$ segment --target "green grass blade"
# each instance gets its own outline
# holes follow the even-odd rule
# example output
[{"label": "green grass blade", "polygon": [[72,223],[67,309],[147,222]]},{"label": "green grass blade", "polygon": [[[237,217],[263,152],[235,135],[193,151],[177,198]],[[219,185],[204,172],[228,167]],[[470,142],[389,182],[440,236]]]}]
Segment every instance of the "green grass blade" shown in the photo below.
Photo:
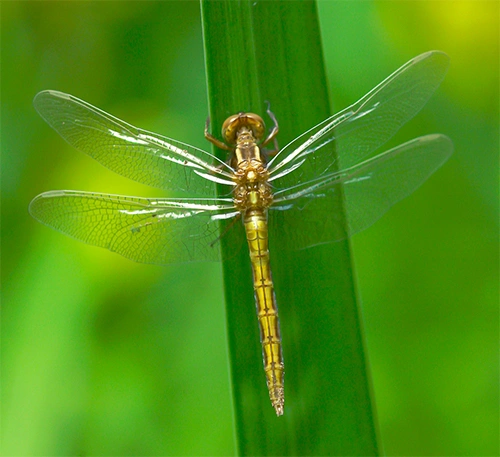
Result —
[{"label": "green grass blade", "polygon": [[[249,261],[242,228],[235,227],[222,237],[222,248],[226,259],[223,265],[226,295],[227,319],[236,432],[239,454],[247,455],[378,455],[376,427],[366,366],[349,243],[342,242],[291,253],[278,229],[270,233],[271,260],[281,321],[285,367],[285,415],[277,418],[271,406],[265,383]],[[330,114],[316,6],[315,2],[221,1],[202,1],[202,8],[212,132],[217,135],[226,117],[239,111],[249,111],[264,115],[268,99],[280,125],[279,143],[283,145]],[[284,213],[283,222],[297,230],[315,230],[306,221],[291,220]]]}]

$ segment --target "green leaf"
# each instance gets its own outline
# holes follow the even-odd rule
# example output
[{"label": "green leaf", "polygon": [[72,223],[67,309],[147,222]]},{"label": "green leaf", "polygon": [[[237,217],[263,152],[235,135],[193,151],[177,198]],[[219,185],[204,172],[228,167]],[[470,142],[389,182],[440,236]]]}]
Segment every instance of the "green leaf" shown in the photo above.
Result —
[{"label": "green leaf", "polygon": [[[245,455],[378,455],[375,420],[371,399],[369,376],[367,372],[349,243],[342,242],[320,246],[300,251],[290,249],[290,241],[281,235],[279,227],[270,232],[271,261],[280,316],[285,364],[285,414],[277,418],[270,403],[264,376],[252,285],[252,275],[242,227],[230,227],[226,224],[221,242],[225,260],[223,264],[226,300],[228,337],[236,432],[239,454]],[[202,9],[212,134],[217,135],[224,120],[230,115],[243,111],[264,115],[268,100],[280,126],[279,142],[282,146],[330,115],[328,95],[315,2],[223,1],[202,0]],[[284,212],[279,222],[299,231],[316,229],[302,220],[293,220]],[[334,217],[325,212],[324,217],[329,218],[330,230],[336,230]]]}]

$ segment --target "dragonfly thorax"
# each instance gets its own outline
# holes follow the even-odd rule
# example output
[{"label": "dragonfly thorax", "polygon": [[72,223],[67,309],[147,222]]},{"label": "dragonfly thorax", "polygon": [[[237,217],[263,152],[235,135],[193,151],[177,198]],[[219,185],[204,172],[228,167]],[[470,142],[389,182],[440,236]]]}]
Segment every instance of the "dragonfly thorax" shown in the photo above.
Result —
[{"label": "dragonfly thorax", "polygon": [[233,178],[236,184],[233,194],[234,203],[237,209],[242,212],[252,209],[266,210],[271,204],[273,199],[270,185],[268,181],[269,177],[269,173],[264,165],[260,160],[253,159],[240,162]]}]

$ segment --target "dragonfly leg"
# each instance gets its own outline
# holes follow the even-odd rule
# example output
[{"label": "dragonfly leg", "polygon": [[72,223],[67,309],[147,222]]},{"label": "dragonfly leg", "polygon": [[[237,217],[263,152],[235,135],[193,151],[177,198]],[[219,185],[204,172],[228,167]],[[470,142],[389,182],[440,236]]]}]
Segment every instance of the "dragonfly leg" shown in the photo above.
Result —
[{"label": "dragonfly leg", "polygon": [[232,151],[232,148],[227,145],[218,139],[214,137],[210,132],[209,134],[210,117],[208,117],[205,126],[204,135],[206,139],[217,147],[223,150]]},{"label": "dragonfly leg", "polygon": [[270,103],[267,101],[268,106],[266,112],[273,122],[273,126],[269,134],[266,139],[262,142],[262,146],[267,145],[272,140],[274,144],[274,150],[268,152],[268,155],[272,155],[276,154],[279,150],[277,139],[276,137],[279,132],[279,127],[278,122],[274,114],[270,108]]}]

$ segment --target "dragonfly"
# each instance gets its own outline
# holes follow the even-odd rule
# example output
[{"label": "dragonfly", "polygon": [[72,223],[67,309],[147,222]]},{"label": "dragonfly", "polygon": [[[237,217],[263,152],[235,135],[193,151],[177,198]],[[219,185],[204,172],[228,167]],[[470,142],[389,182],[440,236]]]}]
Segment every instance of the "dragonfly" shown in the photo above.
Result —
[{"label": "dragonfly", "polygon": [[[34,99],[34,106],[43,119],[71,145],[90,156],[112,171],[142,183],[163,189],[183,192],[179,198],[146,198],[68,190],[49,191],[35,197],[28,207],[32,216],[44,224],[85,243],[105,248],[134,261],[162,265],[177,262],[220,260],[221,254],[216,242],[221,221],[241,220],[246,234],[251,263],[265,374],[271,403],[279,417],[284,411],[284,366],[278,310],[271,273],[268,228],[278,225],[282,213],[317,224],[333,216],[339,196],[347,220],[339,231],[311,230],[296,234],[285,230],[293,239],[293,248],[300,249],[346,238],[372,225],[393,205],[413,192],[447,161],[453,151],[452,141],[443,134],[424,135],[381,153],[376,151],[425,105],[445,77],[449,64],[449,57],[441,51],[429,51],[410,60],[355,103],[306,131],[281,149],[270,155],[264,146],[275,143],[279,129],[277,119],[267,107],[274,126],[267,132],[263,119],[254,113],[237,113],[224,121],[221,140],[209,133],[208,120],[205,129],[205,137],[218,148],[229,151],[226,161],[207,151],[133,126],[71,95],[51,90],[39,92]],[[216,194],[216,184],[227,192]]]}]

